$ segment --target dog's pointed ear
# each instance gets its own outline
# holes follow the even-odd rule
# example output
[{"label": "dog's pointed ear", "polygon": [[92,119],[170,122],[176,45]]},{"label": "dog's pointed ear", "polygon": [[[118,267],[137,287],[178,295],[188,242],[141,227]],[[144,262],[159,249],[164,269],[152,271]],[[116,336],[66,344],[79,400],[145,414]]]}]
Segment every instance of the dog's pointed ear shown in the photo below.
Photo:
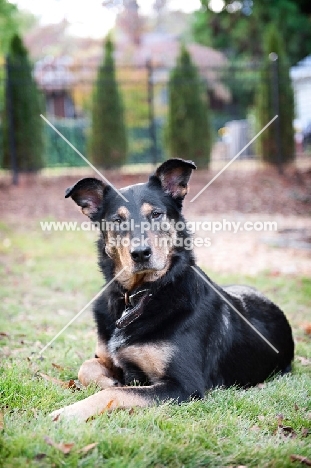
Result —
[{"label": "dog's pointed ear", "polygon": [[65,198],[71,197],[75,202],[75,203],[81,207],[83,213],[92,219],[98,214],[102,206],[105,191],[109,188],[109,185],[104,184],[103,182],[97,179],[93,178],[84,178],[79,181],[73,186],[66,189],[65,194]]},{"label": "dog's pointed ear", "polygon": [[160,180],[161,184],[163,190],[174,198],[174,199],[182,201],[186,195],[188,191],[188,184],[192,171],[192,170],[196,169],[196,165],[192,161],[176,158],[168,160],[158,167],[154,175],[154,176]]}]

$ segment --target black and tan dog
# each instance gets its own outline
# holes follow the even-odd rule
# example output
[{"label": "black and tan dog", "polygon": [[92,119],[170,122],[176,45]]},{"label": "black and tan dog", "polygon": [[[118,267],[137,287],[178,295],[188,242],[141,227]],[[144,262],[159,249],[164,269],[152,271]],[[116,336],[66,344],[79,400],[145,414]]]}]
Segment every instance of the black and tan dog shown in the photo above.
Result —
[{"label": "black and tan dog", "polygon": [[[176,223],[185,221],[181,213],[182,201],[187,193],[189,178],[195,166],[191,161],[172,159],[162,164],[146,183],[125,187],[120,191],[128,203],[110,186],[95,178],[85,178],[67,190],[66,197],[71,197],[92,221],[101,223],[101,232],[98,244],[100,266],[109,286],[97,301],[94,310],[98,334],[96,357],[85,362],[79,372],[79,379],[85,385],[95,381],[103,390],[83,400],[52,413],[54,420],[60,417],[75,417],[85,420],[108,409],[119,407],[145,406],[171,399],[180,402],[203,397],[206,390],[219,386],[250,386],[263,381],[272,375],[289,371],[294,351],[291,329],[282,311],[274,304],[254,289],[242,286],[218,287],[197,267],[194,271],[195,260],[191,249],[184,247],[190,236],[186,228],[177,230]],[[151,229],[140,229],[147,224]],[[243,315],[245,322],[236,311]]]}]

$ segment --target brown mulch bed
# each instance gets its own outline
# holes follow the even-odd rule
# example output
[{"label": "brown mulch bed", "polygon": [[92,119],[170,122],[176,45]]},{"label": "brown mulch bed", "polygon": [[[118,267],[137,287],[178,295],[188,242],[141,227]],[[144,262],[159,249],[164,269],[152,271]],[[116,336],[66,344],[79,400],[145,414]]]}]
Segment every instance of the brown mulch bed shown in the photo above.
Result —
[{"label": "brown mulch bed", "polygon": [[[235,235],[227,232],[219,232],[213,235],[209,233],[196,233],[199,235],[211,237],[212,244],[210,248],[195,249],[199,263],[209,269],[224,272],[236,272],[247,274],[255,274],[266,269],[275,274],[311,275],[311,169],[292,169],[287,170],[284,176],[280,176],[275,169],[241,170],[227,170],[191,204],[190,201],[218,172],[198,170],[192,176],[190,193],[186,199],[184,212],[187,219],[194,220],[218,220],[224,218],[228,220],[258,220],[269,219],[278,221],[278,233],[239,232]],[[38,229],[40,220],[48,219],[64,221],[69,220],[84,221],[85,218],[74,204],[64,198],[65,189],[84,176],[94,177],[94,173],[86,170],[84,175],[50,177],[44,176],[22,176],[18,186],[12,186],[8,177],[0,179],[0,204],[1,220],[17,225],[29,226]],[[114,171],[106,171],[105,176],[118,188],[147,180],[148,174],[125,174]]]},{"label": "brown mulch bed", "polygon": [[[190,193],[185,201],[185,214],[193,216],[203,216],[209,213],[254,213],[311,216],[311,169],[302,170],[290,169],[282,177],[273,169],[260,169],[262,170],[242,171],[227,170],[216,180],[193,203],[189,202],[214,176],[216,172],[202,170],[194,172],[191,181]],[[64,192],[67,187],[75,183],[82,176],[62,176],[56,177],[36,176],[21,176],[20,184],[16,187],[11,185],[9,178],[0,179],[0,208],[2,217],[18,217],[23,220],[28,219],[52,217],[58,219],[71,219],[75,217],[76,213],[72,206],[64,197]],[[106,171],[105,176],[118,188],[135,183],[146,181],[148,174],[121,174],[116,171]],[[85,176],[94,177],[94,173],[86,170]]]}]

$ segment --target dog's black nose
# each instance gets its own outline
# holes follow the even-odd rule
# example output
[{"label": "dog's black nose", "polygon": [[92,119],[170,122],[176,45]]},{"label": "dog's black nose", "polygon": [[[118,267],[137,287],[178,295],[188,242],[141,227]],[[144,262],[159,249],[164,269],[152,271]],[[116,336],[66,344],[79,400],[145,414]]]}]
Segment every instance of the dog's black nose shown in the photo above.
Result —
[{"label": "dog's black nose", "polygon": [[131,256],[134,262],[138,263],[142,263],[147,261],[150,259],[151,255],[151,248],[148,246],[139,246],[132,250],[131,252]]}]

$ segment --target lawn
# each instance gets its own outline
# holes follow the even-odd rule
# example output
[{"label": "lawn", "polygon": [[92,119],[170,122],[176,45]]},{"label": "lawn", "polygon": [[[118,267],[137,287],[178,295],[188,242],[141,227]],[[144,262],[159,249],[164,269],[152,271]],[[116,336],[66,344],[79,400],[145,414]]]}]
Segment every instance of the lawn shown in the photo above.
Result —
[{"label": "lawn", "polygon": [[[224,276],[208,270],[211,277],[221,283],[247,283],[257,287],[283,308],[294,329],[296,345],[296,356],[292,374],[272,380],[250,390],[228,389],[217,389],[206,394],[206,399],[177,406],[171,403],[148,409],[121,410],[106,413],[87,423],[51,422],[47,414],[59,407],[90,395],[95,389],[66,388],[69,381],[76,379],[78,369],[83,360],[92,356],[95,348],[95,335],[90,308],[75,322],[40,356],[39,352],[92,298],[102,287],[103,281],[96,267],[95,233],[81,232],[45,233],[40,231],[39,226],[20,226],[2,223],[0,227],[0,302],[1,306],[0,333],[1,372],[0,379],[0,467],[131,467],[135,468],[158,467],[289,467],[302,465],[303,457],[311,458],[311,335],[307,333],[310,322],[311,278],[288,276],[274,276],[268,271],[256,277]],[[299,461],[293,462],[293,454],[302,457]]]}]

